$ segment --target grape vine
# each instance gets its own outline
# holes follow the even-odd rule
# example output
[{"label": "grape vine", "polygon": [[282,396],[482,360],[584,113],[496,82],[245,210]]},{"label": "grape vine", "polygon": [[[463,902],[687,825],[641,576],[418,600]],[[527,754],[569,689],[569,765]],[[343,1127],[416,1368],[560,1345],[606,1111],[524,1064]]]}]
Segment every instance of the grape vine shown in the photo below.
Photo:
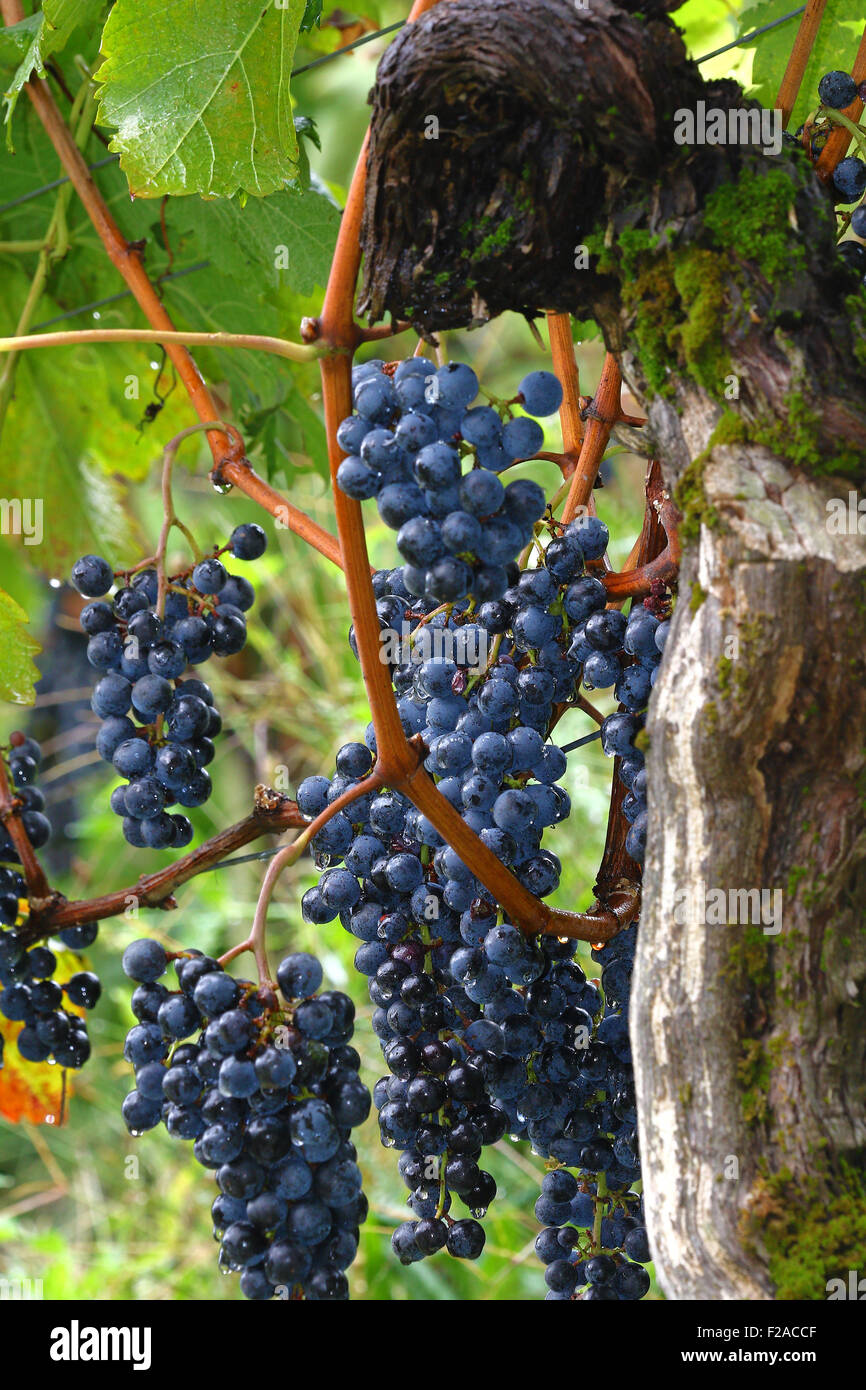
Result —
[{"label": "grape vine", "polygon": [[[166,443],[161,460],[162,524],[150,555],[80,554],[69,573],[94,684],[95,752],[121,781],[108,793],[121,837],[134,849],[176,855],[126,890],[71,903],[52,887],[39,857],[52,835],[39,782],[42,748],[18,731],[0,751],[0,1009],[19,1064],[79,1072],[91,1055],[86,1019],[102,989],[86,958],[101,921],[126,911],[176,908],[175,890],[266,834],[277,835],[251,924],[219,958],[143,935],[125,949],[122,971],[134,986],[124,1059],[132,1074],[121,1117],[135,1139],[162,1125],[217,1182],[212,1214],[219,1263],[249,1300],[344,1301],[368,1206],[352,1132],[375,1110],[380,1139],[409,1195],[390,1244],[398,1263],[482,1257],[497,1189],[489,1158],[496,1145],[526,1142],[539,1172],[536,1251],[551,1301],[637,1301],[650,1293],[652,1252],[642,1177],[630,993],[641,928],[643,864],[652,848],[645,727],[676,612],[687,489],[665,486],[657,415],[629,415],[621,398],[629,355],[609,331],[596,392],[581,395],[570,315],[552,306],[546,316],[550,359],[522,375],[508,396],[485,389],[482,370],[451,358],[424,309],[365,327],[355,321],[359,267],[369,252],[369,144],[365,140],[345,202],[320,315],[303,318],[299,343],[265,333],[177,330],[145,265],[141,245],[124,236],[83,155],[96,104],[89,72],[66,120],[46,80],[20,83],[69,179],[40,257],[40,294],[72,189],[150,327],[39,333],[27,313],[0,350],[8,353],[7,398],[20,352],[110,342],[161,345],[198,420]],[[215,490],[241,493],[342,571],[350,616],[346,639],[359,668],[371,714],[364,735],[340,746],[332,773],[303,777],[291,797],[264,784],[249,789],[250,814],[193,850],[191,810],[207,803],[223,719],[203,673],[244,650],[257,594],[241,567],[265,556],[268,535],[252,514],[204,549],[175,506],[171,478],[178,448],[191,435],[206,438]],[[336,532],[333,536],[255,472],[223,391],[208,385],[189,349],[263,355],[286,371],[318,364]],[[812,109],[783,143],[838,208],[838,255],[829,273],[846,277],[849,307],[866,285],[866,38],[851,68],[822,75]],[[565,781],[584,747],[597,741],[612,770],[605,852],[583,912],[558,903],[571,802]],[[645,439],[644,523],[626,562],[614,571],[600,470],[615,431]],[[336,922],[353,940],[355,970],[364,977],[385,1072],[368,1091],[355,1047],[352,999],[326,984],[328,929]],[[325,958],[292,948],[272,968],[267,919],[281,874],[308,853],[317,876],[298,905]],[[818,27],[806,13],[778,95],[785,125],[795,109]],[[302,186],[295,129],[278,150],[277,196]],[[362,503],[394,534],[387,565],[371,566]],[[603,245],[618,255],[645,231],[610,225]],[[387,340],[416,328],[415,354],[388,358]],[[593,275],[603,286],[625,272],[612,254]],[[563,449],[546,450],[544,424],[559,415]],[[19,0],[1,0],[7,26],[25,23]],[[746,428],[735,413],[721,444],[744,442]],[[437,0],[415,0],[404,36]],[[507,474],[528,461],[549,484]],[[382,355],[355,362],[357,349],[374,342]],[[683,300],[690,291],[678,267],[672,283]],[[229,969],[247,955],[254,980]],[[170,543],[179,537],[189,553],[178,565]]]}]

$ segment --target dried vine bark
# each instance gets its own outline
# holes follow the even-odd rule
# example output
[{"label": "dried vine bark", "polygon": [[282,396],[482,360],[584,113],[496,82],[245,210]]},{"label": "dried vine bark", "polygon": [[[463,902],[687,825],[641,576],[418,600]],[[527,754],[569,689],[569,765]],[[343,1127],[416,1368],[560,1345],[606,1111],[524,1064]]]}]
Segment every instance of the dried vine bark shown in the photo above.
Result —
[{"label": "dried vine bark", "polygon": [[[565,310],[595,319],[649,420],[641,433],[685,515],[683,585],[664,671],[652,697],[649,724],[650,844],[632,1009],[646,1203],[661,1286],[671,1298],[826,1298],[826,1282],[866,1263],[864,917],[866,874],[866,688],[863,651],[866,535],[828,530],[828,503],[862,487],[866,473],[866,295],[837,253],[831,195],[797,149],[771,157],[745,145],[679,147],[673,140],[674,112],[697,106],[750,109],[734,83],[704,86],[670,20],[640,18],[603,0],[580,12],[561,0],[452,1],[405,31],[386,54],[375,90],[363,227],[365,312],[411,319],[423,332],[479,323],[501,311]],[[754,904],[736,894],[755,889],[781,893],[780,927],[754,916]],[[726,894],[718,925],[697,897],[701,884]],[[424,140],[425,118],[439,117],[439,140]],[[574,267],[578,242],[591,251],[588,269]]]},{"label": "dried vine bark", "polygon": [[[383,56],[374,93],[362,232],[365,260],[361,313],[407,319],[424,331],[483,322],[504,310],[572,310],[585,272],[575,267],[575,253],[606,197],[629,176],[656,167],[674,152],[672,115],[675,105],[667,74],[684,52],[670,24],[640,19],[603,0],[582,11],[565,0],[489,0],[482,6],[456,0],[435,8],[402,31]],[[692,98],[703,86],[694,64],[683,64],[682,85]]]}]

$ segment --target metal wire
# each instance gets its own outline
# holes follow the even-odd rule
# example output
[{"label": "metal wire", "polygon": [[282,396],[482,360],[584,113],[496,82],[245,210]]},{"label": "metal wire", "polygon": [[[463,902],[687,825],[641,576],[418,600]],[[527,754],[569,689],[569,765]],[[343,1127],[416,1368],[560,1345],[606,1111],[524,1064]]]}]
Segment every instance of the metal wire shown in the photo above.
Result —
[{"label": "metal wire", "polygon": [[[96,301],[92,302],[54,317],[33,326],[31,332],[39,331],[66,320],[125,299],[131,296],[131,291],[126,290]],[[156,284],[162,284],[168,281],[178,279],[210,266],[210,261],[205,260],[160,277]]]},{"label": "metal wire", "polygon": [[806,8],[805,4],[781,17],[765,25],[760,27],[741,37],[695,60],[699,64],[705,62],[726,52],[733,48],[738,47],[802,14]]},{"label": "metal wire", "polygon": [[560,751],[567,753],[583,746],[601,737],[601,730],[598,729],[592,733],[561,747]]}]

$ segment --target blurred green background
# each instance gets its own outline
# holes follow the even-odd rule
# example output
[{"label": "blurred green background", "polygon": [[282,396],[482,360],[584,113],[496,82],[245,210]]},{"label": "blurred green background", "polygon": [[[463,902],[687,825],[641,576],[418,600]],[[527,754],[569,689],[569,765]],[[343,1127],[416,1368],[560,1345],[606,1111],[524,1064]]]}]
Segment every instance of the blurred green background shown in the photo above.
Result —
[{"label": "blurred green background", "polygon": [[[118,1112],[132,1079],[122,1054],[131,988],[119,969],[122,948],[140,934],[158,935],[169,947],[194,946],[217,955],[247,934],[264,865],[258,862],[203,875],[179,891],[177,910],[108,920],[87,959],[103,980],[103,997],[90,1022],[94,1056],[75,1083],[65,1127],[0,1124],[0,1274],[42,1280],[46,1299],[239,1299],[237,1279],[219,1277],[209,1214],[215,1184],[191,1159],[190,1146],[170,1139],[161,1129],[131,1140]],[[176,507],[202,544],[222,543],[239,520],[262,520],[270,540],[265,559],[245,569],[259,590],[244,654],[203,669],[225,718],[213,772],[214,796],[194,817],[197,842],[245,814],[257,781],[293,788],[309,772],[332,772],[335,750],[349,738],[361,738],[369,716],[358,671],[347,642],[348,615],[339,573],[235,492],[221,497],[211,488],[199,439],[183,445],[176,471]],[[30,549],[2,538],[0,585],[21,601],[44,648],[37,661],[43,675],[35,711],[3,706],[0,738],[21,725],[43,740],[48,760],[43,783],[56,830],[47,862],[53,884],[76,898],[128,886],[167,857],[126,847],[107,802],[113,781],[91,747],[95,722],[81,696],[90,679],[75,621],[78,601],[62,583],[70,539],[69,498],[55,491],[45,512],[45,544]],[[538,1226],[532,1213],[543,1165],[526,1147],[504,1140],[489,1159],[500,1192],[487,1218],[487,1249],[477,1265],[440,1257],[403,1269],[390,1257],[389,1233],[407,1214],[395,1153],[381,1149],[373,1117],[355,1135],[372,1210],[350,1279],[354,1299],[524,1299],[544,1296],[543,1273],[531,1250]],[[315,117],[324,149],[312,165],[341,200],[367,120],[366,96],[386,40],[380,39],[295,81],[297,112]],[[169,437],[191,420],[178,389],[153,425],[113,432],[117,477],[108,467],[103,485],[122,496],[126,537],[105,537],[112,558],[133,564],[151,549],[159,527],[158,454]],[[298,899],[316,876],[307,859],[283,876],[270,914],[269,947],[274,958],[289,949],[312,949],[322,957],[328,983],[351,992],[358,1010],[356,1041],[370,1086],[383,1070],[363,981],[351,969],[356,942],[338,924],[313,929],[301,921]],[[558,900],[572,909],[588,905],[604,839],[610,769],[596,742],[572,757],[567,781],[575,813],[547,839],[565,866]],[[449,336],[448,354],[472,362],[488,390],[510,397],[523,373],[547,361],[523,320],[502,319],[479,332]],[[333,518],[322,463],[322,438],[280,436],[268,457],[254,460],[296,504],[332,530]],[[611,531],[611,561],[619,567],[640,527],[643,463],[614,448],[605,467],[606,487],[595,497]],[[737,8],[716,0],[691,0],[677,16],[698,55],[737,33]],[[275,298],[285,335],[295,336],[298,317],[319,307],[319,292],[306,299],[280,291]],[[396,562],[393,538],[371,510],[368,537],[373,561],[384,566]],[[601,364],[600,343],[578,345],[582,390],[591,395]],[[298,51],[298,64],[355,36],[326,27]],[[320,411],[316,370],[303,368],[293,382],[309,410]],[[184,294],[193,319],[204,282],[188,278],[168,305],[182,316]],[[563,743],[591,730],[589,718],[574,710],[560,728]],[[374,22],[386,24],[406,14],[405,4],[371,5]],[[725,74],[752,57],[734,51],[704,69]],[[224,393],[240,420],[251,405],[232,380]],[[553,464],[526,469],[552,491],[557,481]],[[410,354],[414,338],[388,345],[389,357]],[[86,396],[88,372],[63,359]],[[203,357],[210,379],[220,381],[221,362]],[[545,447],[561,445],[555,420]],[[257,367],[246,364],[252,394]],[[584,953],[589,976],[598,969]]]}]

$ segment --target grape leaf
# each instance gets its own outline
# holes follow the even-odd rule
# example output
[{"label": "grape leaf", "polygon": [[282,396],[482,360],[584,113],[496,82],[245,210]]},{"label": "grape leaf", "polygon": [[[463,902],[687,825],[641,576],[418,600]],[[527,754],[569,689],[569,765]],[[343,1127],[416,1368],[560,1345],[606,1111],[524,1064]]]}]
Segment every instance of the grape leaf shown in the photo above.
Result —
[{"label": "grape leaf", "polygon": [[18,23],[0,29],[0,65],[17,69],[23,57],[30,49],[35,37],[41,30],[43,23],[43,15],[38,11],[34,14],[26,17]]},{"label": "grape leaf", "polygon": [[[829,0],[810,56],[788,128],[793,132],[819,103],[817,89],[820,78],[829,70],[838,69],[849,71],[856,55],[858,41],[863,29],[863,0]],[[751,86],[747,89],[747,95],[760,101],[765,107],[772,108],[796,37],[798,21],[793,20],[752,40],[746,47],[754,50]],[[759,0],[741,15],[741,33],[747,33],[790,12],[790,0]]]},{"label": "grape leaf", "polygon": [[[3,203],[11,202],[39,187],[58,178],[63,172],[58,158],[29,102],[20,109],[16,122],[14,153],[0,140],[0,185]],[[3,213],[2,240],[34,239],[45,235],[54,205],[38,198],[21,204]]]},{"label": "grape leaf", "polygon": [[310,31],[314,26],[318,27],[320,23],[323,6],[323,0],[305,0],[305,5],[303,15],[300,24],[300,32]]},{"label": "grape leaf", "polygon": [[[224,380],[254,464],[262,463],[269,477],[275,468],[284,467],[288,453],[295,464],[306,462],[327,478],[328,458],[322,419],[308,402],[302,383],[314,390],[318,384],[317,364],[293,364],[271,355],[245,350],[211,349],[196,354],[209,380]],[[224,330],[276,335],[285,330],[286,309],[279,313],[272,302],[257,302],[240,278],[222,275],[213,266],[186,280],[173,281],[167,289],[167,304],[176,323],[206,331]]]},{"label": "grape leaf", "polygon": [[[71,350],[64,348],[23,353],[18,361],[14,397],[3,424],[3,495],[42,504],[45,564],[59,578],[65,564],[86,550],[124,559],[138,547],[123,504],[125,484],[113,475],[124,472],[123,449],[128,451],[143,405],[126,394],[130,360],[140,372],[147,359],[140,350],[133,357],[102,345]],[[4,271],[6,295],[0,303],[0,332],[14,333],[15,318],[28,290],[28,279],[18,268]],[[42,296],[38,311],[49,319],[58,307],[49,296]],[[141,457],[148,462],[152,450],[146,446],[132,463],[131,473]]]},{"label": "grape leaf", "polygon": [[340,220],[340,213],[329,198],[312,189],[304,194],[290,189],[242,204],[237,200],[222,199],[204,202],[194,197],[170,206],[171,226],[190,238],[193,259],[208,258],[221,272],[262,290],[282,283],[302,294],[310,293],[316,284],[326,285]]},{"label": "grape leaf", "polygon": [[39,679],[39,673],[32,661],[32,656],[42,648],[26,629],[29,621],[27,615],[17,602],[4,590],[0,590],[0,698],[16,704],[31,705],[35,698],[34,682]]},{"label": "grape leaf", "polygon": [[238,191],[261,196],[284,186],[297,173],[298,151],[289,90],[290,72],[305,0],[289,0],[284,8],[257,0],[214,0],[205,8],[196,0],[116,0],[103,33],[99,121],[118,130],[110,148],[118,151],[135,197],[198,193],[211,197],[231,197]]},{"label": "grape leaf", "polygon": [[76,28],[95,24],[100,19],[106,0],[44,0],[42,11],[13,27],[23,35],[30,33],[30,40],[19,66],[5,95],[6,107],[7,143],[11,150],[11,120],[21,91],[34,72],[44,76],[44,63],[50,55],[62,51]]}]

